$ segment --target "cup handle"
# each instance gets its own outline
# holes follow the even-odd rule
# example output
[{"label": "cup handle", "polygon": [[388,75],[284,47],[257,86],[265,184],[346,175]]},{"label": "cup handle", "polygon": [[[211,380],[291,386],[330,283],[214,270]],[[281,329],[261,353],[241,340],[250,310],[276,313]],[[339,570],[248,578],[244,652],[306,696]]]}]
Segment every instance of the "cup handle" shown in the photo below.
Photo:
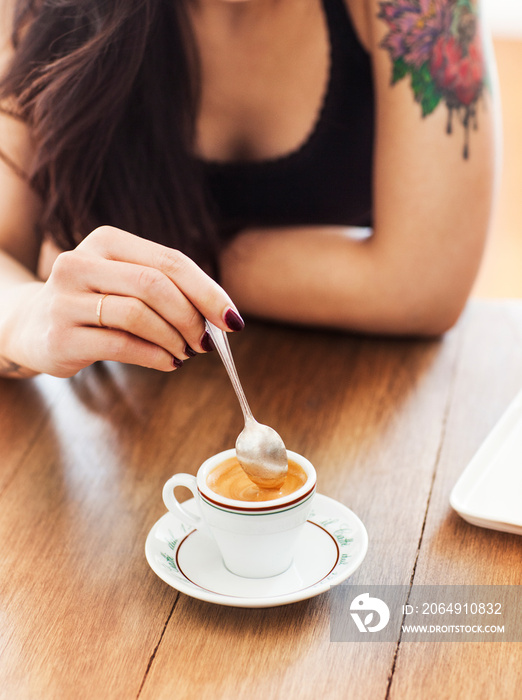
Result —
[{"label": "cup handle", "polygon": [[175,496],[174,490],[176,486],[183,486],[189,489],[194,496],[197,505],[198,501],[197,482],[195,476],[183,473],[172,476],[165,484],[163,488],[163,500],[168,510],[173,513],[184,523],[201,529],[203,522],[201,517],[189,513],[177,500]]}]

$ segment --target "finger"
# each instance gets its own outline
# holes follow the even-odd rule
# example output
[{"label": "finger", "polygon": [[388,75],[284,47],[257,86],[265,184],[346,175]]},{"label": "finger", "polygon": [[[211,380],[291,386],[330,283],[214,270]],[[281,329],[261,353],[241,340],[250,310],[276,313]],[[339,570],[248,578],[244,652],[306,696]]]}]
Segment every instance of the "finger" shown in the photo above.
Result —
[{"label": "finger", "polygon": [[[98,305],[105,294],[135,298],[142,301],[179,331],[190,348],[203,352],[208,351],[203,317],[169,278],[159,271],[149,267],[110,260],[76,251],[61,254],[53,267],[52,276],[53,283],[59,288],[63,287],[70,298],[70,288],[72,284],[80,292],[76,294],[75,304],[66,304],[61,307],[61,313],[67,313],[67,309],[74,310],[74,318],[69,319],[79,325],[98,325],[97,319]],[[123,328],[124,322],[115,322],[113,317],[113,324]],[[84,297],[83,303],[78,301],[78,297]],[[93,291],[97,293],[93,302]]]},{"label": "finger", "polygon": [[181,252],[139,237],[116,228],[103,226],[93,232],[79,245],[86,249],[95,251],[107,259],[147,266],[159,270],[172,280],[201,314],[223,330],[240,330],[244,325],[237,309],[226,292],[195,263]]},{"label": "finger", "polygon": [[127,364],[132,364],[167,372],[177,369],[179,365],[175,363],[173,356],[166,349],[125,332],[113,329],[78,327],[71,339],[70,352],[84,367],[98,361],[115,361]]},{"label": "finger", "polygon": [[[179,333],[188,345],[195,350],[204,351],[209,348],[202,347],[205,331],[204,320],[200,313],[173,282],[163,273],[153,268],[117,261],[109,261],[102,258],[84,257],[78,273],[80,278],[79,282],[86,290],[117,297],[127,297],[140,302],[148,307]],[[119,307],[123,313],[127,311],[132,315],[128,320],[134,324],[134,330],[127,327],[127,320],[123,317],[118,320],[115,316],[115,303],[112,299],[109,304],[113,310],[111,326],[135,332],[137,320],[134,316],[144,312],[143,308],[131,302],[124,307]],[[91,299],[89,299],[89,308],[84,311],[84,323],[95,325]],[[106,309],[106,299],[102,308]],[[145,332],[145,326],[141,326],[141,330]],[[146,321],[142,318],[140,322]]]},{"label": "finger", "polygon": [[93,322],[92,316],[93,294],[87,294],[82,300],[82,307],[88,307],[83,316],[88,320],[84,325],[96,325],[124,331],[158,346],[163,348],[173,356],[180,360],[187,359],[195,354],[182,335],[171,325],[142,301],[134,297],[119,296],[111,294],[97,296],[97,321]]}]

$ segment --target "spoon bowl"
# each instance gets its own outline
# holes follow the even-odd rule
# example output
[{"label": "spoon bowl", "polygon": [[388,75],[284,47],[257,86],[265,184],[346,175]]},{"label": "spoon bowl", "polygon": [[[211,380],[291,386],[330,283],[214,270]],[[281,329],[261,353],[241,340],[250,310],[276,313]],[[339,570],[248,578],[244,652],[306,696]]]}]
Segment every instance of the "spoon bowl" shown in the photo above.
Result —
[{"label": "spoon bowl", "polygon": [[236,455],[239,462],[251,480],[261,487],[271,489],[280,488],[284,482],[287,474],[288,460],[285,445],[278,433],[270,427],[256,421],[252,416],[245,420],[245,427],[236,440]]}]

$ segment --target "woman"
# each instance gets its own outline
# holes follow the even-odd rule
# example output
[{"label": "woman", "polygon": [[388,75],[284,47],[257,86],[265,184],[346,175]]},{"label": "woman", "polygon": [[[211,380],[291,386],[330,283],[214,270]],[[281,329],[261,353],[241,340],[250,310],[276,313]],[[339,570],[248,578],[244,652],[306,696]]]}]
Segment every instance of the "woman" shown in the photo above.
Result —
[{"label": "woman", "polygon": [[[117,360],[170,371],[194,354],[210,349],[202,317],[229,331],[244,327],[238,311],[268,318],[365,332],[437,335],[454,324],[467,298],[480,261],[489,220],[494,178],[495,108],[479,9],[469,0],[18,0],[4,54],[0,125],[0,354],[4,376],[28,376],[40,372],[66,377],[97,360]],[[55,259],[49,274],[36,277],[43,240],[53,241]],[[371,227],[371,235],[350,236],[352,227]]]}]

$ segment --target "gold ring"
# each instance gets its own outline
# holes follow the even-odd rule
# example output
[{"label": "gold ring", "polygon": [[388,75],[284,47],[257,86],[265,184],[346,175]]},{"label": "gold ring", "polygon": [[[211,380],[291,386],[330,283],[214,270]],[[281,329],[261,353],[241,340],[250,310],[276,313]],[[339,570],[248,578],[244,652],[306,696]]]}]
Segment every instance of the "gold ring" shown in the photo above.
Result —
[{"label": "gold ring", "polygon": [[103,303],[108,294],[103,294],[98,301],[96,310],[96,314],[99,326],[103,328],[107,327],[103,324],[102,318],[102,309]]}]

